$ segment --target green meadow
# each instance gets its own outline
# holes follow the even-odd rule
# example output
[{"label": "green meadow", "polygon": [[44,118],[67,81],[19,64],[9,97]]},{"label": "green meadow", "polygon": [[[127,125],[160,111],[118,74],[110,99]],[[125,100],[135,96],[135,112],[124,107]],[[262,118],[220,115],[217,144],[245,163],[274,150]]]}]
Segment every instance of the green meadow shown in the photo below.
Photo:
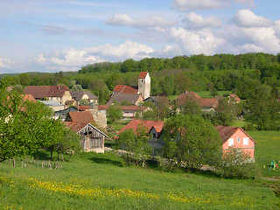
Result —
[{"label": "green meadow", "polygon": [[26,163],[28,167],[22,167],[21,161],[17,161],[17,168],[12,168],[10,161],[0,164],[0,209],[123,209],[280,209],[280,188],[279,171],[270,171],[261,167],[272,159],[279,159],[280,137],[279,132],[255,132],[249,132],[257,141],[256,160],[259,167],[258,177],[253,180],[223,179],[210,174],[199,174],[181,171],[171,172],[165,172],[157,169],[129,167],[125,165],[121,158],[111,153],[101,154],[88,153],[75,156],[62,163],[62,168],[57,169],[41,168],[41,161]]}]

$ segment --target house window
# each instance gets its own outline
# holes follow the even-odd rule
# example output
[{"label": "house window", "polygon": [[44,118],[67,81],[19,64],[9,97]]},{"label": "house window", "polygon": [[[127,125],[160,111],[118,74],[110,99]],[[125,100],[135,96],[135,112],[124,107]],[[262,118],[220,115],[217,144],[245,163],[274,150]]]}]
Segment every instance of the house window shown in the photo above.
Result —
[{"label": "house window", "polygon": [[237,139],[238,144],[239,142],[240,144],[241,139],[239,136]]},{"label": "house window", "polygon": [[233,146],[234,144],[234,139],[232,138],[230,138],[228,144],[229,146]]},{"label": "house window", "polygon": [[249,145],[249,138],[245,137],[247,138],[243,138],[243,145]]}]

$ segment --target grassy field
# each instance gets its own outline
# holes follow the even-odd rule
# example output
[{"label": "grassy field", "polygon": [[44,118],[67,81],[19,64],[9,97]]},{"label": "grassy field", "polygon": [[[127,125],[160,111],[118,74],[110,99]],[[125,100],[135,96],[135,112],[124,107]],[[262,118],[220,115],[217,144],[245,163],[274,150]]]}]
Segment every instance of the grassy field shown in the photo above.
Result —
[{"label": "grassy field", "polygon": [[274,131],[250,131],[249,134],[255,139],[256,143],[256,162],[261,169],[263,177],[264,176],[276,176],[280,177],[280,170],[279,168],[277,171],[271,170],[270,171],[267,167],[263,168],[273,160],[278,161],[280,161],[280,132]]},{"label": "grassy field", "polygon": [[[201,97],[206,98],[211,98],[214,96],[211,96],[211,92],[209,91],[201,91],[196,93],[199,94]],[[217,91],[217,92],[219,96],[223,96],[225,94],[229,94],[232,92],[228,91]]]},{"label": "grassy field", "polygon": [[[187,173],[181,171],[172,173],[148,168],[145,169],[125,166],[121,158],[109,153],[103,154],[88,153],[79,155],[63,163],[63,167],[55,170],[41,167],[41,163],[28,163],[27,168],[22,168],[21,162],[17,162],[17,168],[12,168],[10,162],[0,164],[0,209],[121,209],[280,209],[280,201],[273,189],[280,193],[280,182],[260,179],[248,180],[223,179],[211,175]],[[280,132],[262,132],[254,131],[249,133],[256,139],[256,160],[259,167],[273,159],[279,159],[280,137]],[[264,169],[260,172],[265,176],[280,176],[279,172]]]},{"label": "grassy field", "polygon": [[[195,92],[199,95],[204,98],[213,98],[213,96],[211,96],[211,92],[209,91],[202,91],[198,92],[194,91]],[[228,91],[219,91],[217,92],[219,96],[223,96],[225,94],[229,94],[232,92]],[[168,97],[170,101],[175,101],[173,100],[177,99],[178,95],[171,95],[173,96],[168,96]]]},{"label": "grassy field", "polygon": [[92,154],[84,154],[63,164],[63,169],[52,170],[31,165],[27,168],[18,167],[13,170],[10,165],[2,164],[0,171],[0,209],[204,209],[275,209],[279,208],[279,201],[273,192],[269,187],[265,186],[263,182],[254,180],[238,180],[222,179],[211,176],[202,175],[179,172],[175,173],[170,173],[149,169],[143,169],[131,167],[124,167],[121,159],[110,154],[98,155]]}]

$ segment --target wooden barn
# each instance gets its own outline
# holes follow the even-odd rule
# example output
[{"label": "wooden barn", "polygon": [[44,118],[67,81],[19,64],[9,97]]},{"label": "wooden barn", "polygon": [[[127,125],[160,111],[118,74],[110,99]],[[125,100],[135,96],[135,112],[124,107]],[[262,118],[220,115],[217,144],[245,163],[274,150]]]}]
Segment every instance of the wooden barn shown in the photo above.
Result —
[{"label": "wooden barn", "polygon": [[68,127],[81,136],[81,145],[84,152],[89,152],[104,153],[104,142],[105,138],[109,138],[106,134],[92,124],[95,122],[91,112],[89,111],[84,111],[82,112],[69,112],[69,118],[67,119],[65,123],[67,127]]},{"label": "wooden barn", "polygon": [[106,134],[91,124],[89,123],[85,124],[79,123],[69,122],[65,122],[66,125],[75,132],[79,135],[81,136],[81,145],[84,152],[89,152],[104,153],[104,146],[105,138],[109,138]]}]

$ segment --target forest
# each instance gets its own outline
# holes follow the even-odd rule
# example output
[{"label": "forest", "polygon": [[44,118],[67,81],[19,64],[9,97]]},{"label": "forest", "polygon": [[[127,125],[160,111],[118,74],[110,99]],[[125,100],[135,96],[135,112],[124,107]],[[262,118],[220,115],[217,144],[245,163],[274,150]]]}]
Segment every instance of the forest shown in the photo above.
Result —
[{"label": "forest", "polygon": [[199,91],[230,91],[235,93],[242,99],[246,99],[251,95],[255,88],[260,86],[270,89],[275,98],[279,98],[280,78],[280,54],[275,55],[260,53],[251,53],[238,55],[224,54],[209,56],[202,55],[186,56],[179,56],[172,58],[145,58],[139,61],[131,59],[121,62],[113,63],[107,62],[87,65],[83,67],[77,72],[39,73],[26,73],[14,75],[5,75],[4,77],[9,85],[19,85],[23,86],[32,85],[51,85],[64,84],[71,88],[76,85],[80,85],[82,88],[90,90],[99,97],[100,104],[106,103],[115,85],[120,84],[125,84],[133,86],[137,86],[137,81],[138,73],[142,71],[146,71],[150,72],[152,79],[152,95],[163,95],[167,96],[178,95],[186,90]]}]

